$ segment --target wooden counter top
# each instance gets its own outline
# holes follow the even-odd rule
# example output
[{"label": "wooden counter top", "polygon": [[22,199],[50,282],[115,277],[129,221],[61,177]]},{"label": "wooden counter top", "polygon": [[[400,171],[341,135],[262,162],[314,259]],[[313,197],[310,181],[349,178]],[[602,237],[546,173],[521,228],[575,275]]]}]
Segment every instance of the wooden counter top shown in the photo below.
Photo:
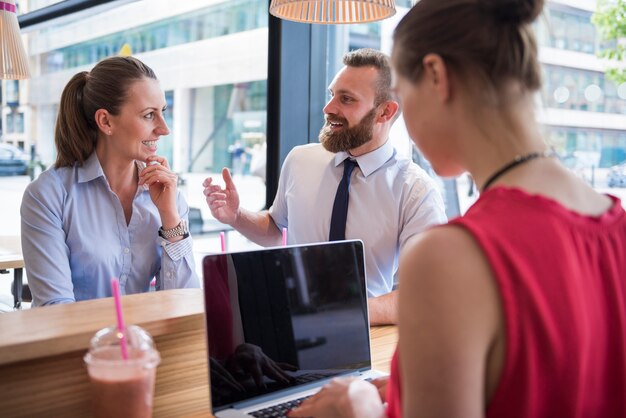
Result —
[{"label": "wooden counter top", "polygon": [[[91,417],[91,396],[88,376],[83,360],[92,337],[99,329],[116,324],[113,298],[105,298],[96,300],[39,308],[0,314],[0,406],[2,416],[19,417],[34,416]],[[208,409],[209,401],[203,298],[201,289],[181,289],[124,296],[122,302],[126,323],[140,325],[152,335],[162,360],[157,370],[153,417],[174,417]]]},{"label": "wooden counter top", "polygon": [[[0,314],[0,328],[4,336],[0,341],[0,365],[66,353],[76,350],[87,350],[91,338],[99,329],[116,324],[114,302],[112,298],[105,298],[88,301],[50,306],[15,312]],[[155,338],[184,328],[191,329],[196,324],[192,319],[197,316],[202,319],[204,311],[201,289],[178,289],[167,291],[131,295],[122,297],[123,310],[126,323],[139,325],[145,329]]]},{"label": "wooden counter top", "polygon": [[[82,359],[88,348],[91,337],[100,329],[115,324],[114,302],[112,298],[94,300],[0,314],[0,402],[2,415],[14,417],[31,416],[90,416],[90,390],[87,372]],[[209,393],[203,295],[201,289],[181,289],[124,296],[122,302],[126,323],[139,325],[151,333],[163,360],[157,369],[153,417],[211,417]],[[395,326],[371,327],[372,360],[375,369],[388,372],[391,357],[397,341],[397,330]]]}]

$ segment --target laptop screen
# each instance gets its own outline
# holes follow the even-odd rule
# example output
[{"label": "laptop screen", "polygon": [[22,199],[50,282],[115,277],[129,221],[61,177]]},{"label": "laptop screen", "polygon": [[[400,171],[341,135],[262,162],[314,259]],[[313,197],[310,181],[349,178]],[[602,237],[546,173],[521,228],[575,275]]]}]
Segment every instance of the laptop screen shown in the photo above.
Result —
[{"label": "laptop screen", "polygon": [[367,370],[371,368],[363,247],[362,241],[338,241],[338,242],[279,247],[244,252],[209,255],[203,258],[203,271],[212,404],[214,412],[248,400],[309,385],[316,381],[361,370]]}]

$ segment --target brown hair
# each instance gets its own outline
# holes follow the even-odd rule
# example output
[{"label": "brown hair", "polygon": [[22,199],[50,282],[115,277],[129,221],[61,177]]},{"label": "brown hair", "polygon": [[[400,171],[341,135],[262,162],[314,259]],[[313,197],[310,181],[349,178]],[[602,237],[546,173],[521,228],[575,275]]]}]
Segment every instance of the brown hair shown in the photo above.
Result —
[{"label": "brown hair", "polygon": [[544,0],[420,0],[400,22],[394,32],[393,60],[397,73],[414,82],[421,78],[424,56],[431,53],[439,54],[454,74],[466,79],[465,81],[498,100],[503,98],[502,88],[507,81],[516,81],[524,91],[534,91],[540,88],[541,80],[536,44],[530,24],[542,12]]},{"label": "brown hair", "polygon": [[391,73],[391,67],[390,58],[385,54],[377,50],[369,48],[362,48],[350,52],[344,55],[343,60],[343,64],[347,66],[356,68],[370,66],[375,67],[378,71],[378,76],[375,88],[376,93],[375,104],[378,105],[389,100],[393,100],[391,89],[392,78]]},{"label": "brown hair", "polygon": [[133,82],[146,78],[157,79],[152,69],[134,57],[111,57],[98,62],[90,72],[84,71],[73,76],[65,87],[61,96],[55,131],[55,144],[57,152],[55,167],[71,166],[77,162],[81,164],[94,152],[98,133],[98,128],[94,116],[97,109],[104,109],[114,115],[118,114],[121,107],[128,98],[128,89]]}]

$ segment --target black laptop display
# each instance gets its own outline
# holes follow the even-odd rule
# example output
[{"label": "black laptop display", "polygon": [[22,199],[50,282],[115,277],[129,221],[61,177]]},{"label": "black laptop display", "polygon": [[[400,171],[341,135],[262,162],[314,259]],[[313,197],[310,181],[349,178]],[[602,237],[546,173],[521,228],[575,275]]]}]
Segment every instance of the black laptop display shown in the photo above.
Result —
[{"label": "black laptop display", "polygon": [[363,248],[361,240],[271,248],[245,252],[209,255],[203,259],[203,271],[212,401],[213,412],[232,407],[265,400],[314,385],[338,375],[353,373],[371,369]]}]

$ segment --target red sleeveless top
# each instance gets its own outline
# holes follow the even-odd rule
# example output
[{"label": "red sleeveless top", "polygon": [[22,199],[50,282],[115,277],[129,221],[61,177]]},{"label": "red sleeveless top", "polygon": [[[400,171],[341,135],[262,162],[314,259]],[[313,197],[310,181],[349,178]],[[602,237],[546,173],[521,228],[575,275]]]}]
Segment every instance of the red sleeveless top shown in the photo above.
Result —
[{"label": "red sleeveless top", "polygon": [[[555,201],[538,195],[531,195],[519,189],[496,187],[485,192],[463,217],[452,220],[449,224],[461,226],[470,232],[486,255],[498,285],[503,308],[506,337],[505,360],[500,380],[486,411],[486,417],[566,417],[570,418],[597,417],[626,417],[626,215],[618,198],[610,196],[613,201],[612,207],[599,217],[584,216],[567,209]],[[397,352],[392,362],[392,373],[387,393],[388,417],[401,418],[401,392]]]}]

